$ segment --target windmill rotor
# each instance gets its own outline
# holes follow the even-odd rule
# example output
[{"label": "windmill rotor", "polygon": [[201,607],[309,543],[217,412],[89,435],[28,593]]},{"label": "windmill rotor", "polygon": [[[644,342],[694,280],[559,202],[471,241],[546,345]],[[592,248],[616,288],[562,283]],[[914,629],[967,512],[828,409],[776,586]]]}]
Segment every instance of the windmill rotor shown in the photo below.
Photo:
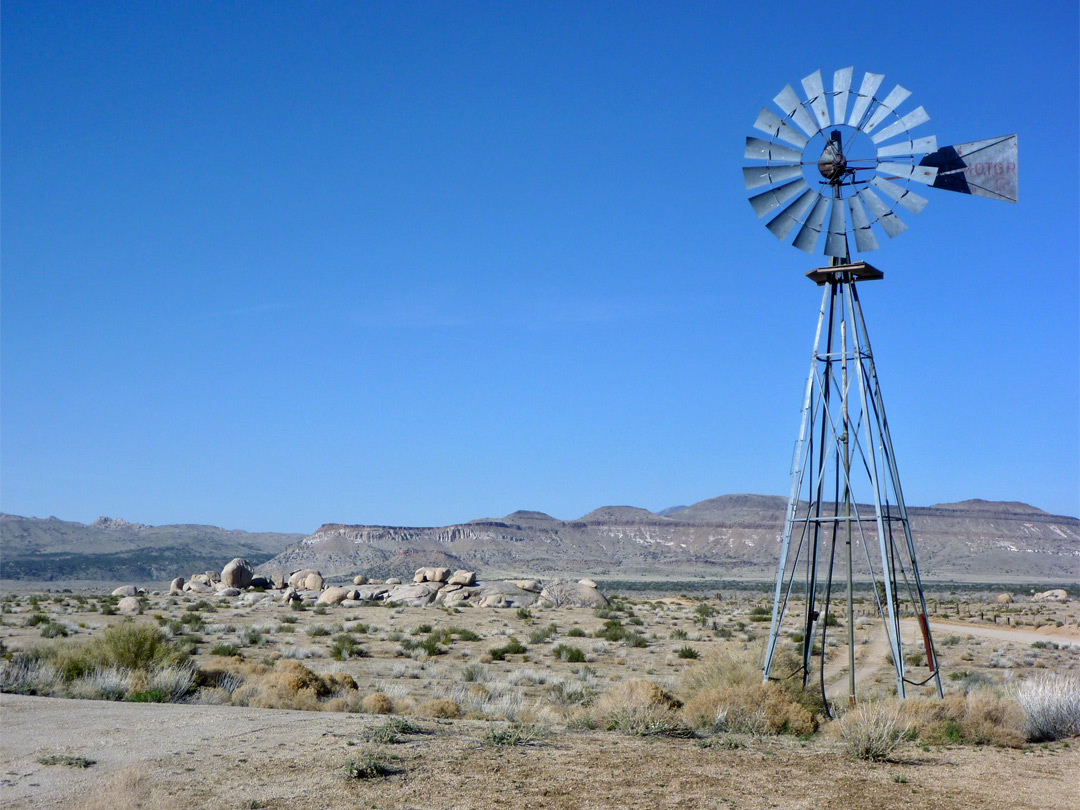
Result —
[{"label": "windmill rotor", "polygon": [[851,260],[850,240],[860,254],[879,248],[876,231],[892,238],[908,228],[897,211],[919,214],[928,202],[916,189],[919,185],[1015,202],[1017,198],[1017,137],[1013,135],[938,149],[935,135],[917,135],[913,131],[931,119],[922,105],[902,113],[911,92],[898,84],[882,95],[884,75],[866,72],[854,90],[852,66],[834,72],[830,91],[826,90],[820,70],[801,80],[802,97],[789,83],[772,99],[775,109],[763,107],[752,127],[768,137],[747,136],[743,158],[753,161],[742,169],[752,209],[775,237],[813,254],[825,233],[823,254],[837,261]]}]

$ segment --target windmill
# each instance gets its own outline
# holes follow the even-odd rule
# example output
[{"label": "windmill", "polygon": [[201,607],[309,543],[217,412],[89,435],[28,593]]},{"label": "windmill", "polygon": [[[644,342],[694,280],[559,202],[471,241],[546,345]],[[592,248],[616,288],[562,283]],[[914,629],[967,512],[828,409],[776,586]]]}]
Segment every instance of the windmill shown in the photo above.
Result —
[{"label": "windmill", "polygon": [[[816,657],[825,705],[826,655],[833,615],[833,584],[838,562],[846,573],[845,603],[849,705],[856,701],[853,576],[858,548],[873,581],[876,612],[882,620],[899,697],[910,687],[932,683],[941,697],[942,686],[911,529],[865,320],[856,287],[858,282],[883,279],[883,272],[862,261],[852,262],[851,241],[860,254],[878,249],[878,232],[894,238],[908,227],[898,213],[919,214],[928,202],[914,189],[924,186],[1013,202],[1017,201],[1017,137],[1013,135],[939,148],[935,136],[914,136],[911,131],[930,120],[923,107],[900,113],[911,92],[898,85],[882,95],[883,74],[865,73],[857,90],[852,89],[853,67],[835,71],[831,91],[826,91],[820,70],[802,79],[803,98],[789,85],[773,98],[777,111],[763,107],[753,127],[767,136],[746,138],[744,177],[753,210],[777,238],[812,254],[825,234],[823,251],[830,263],[805,274],[824,289],[791,467],[791,480],[763,669],[763,679],[801,676],[803,688],[808,687]],[[800,652],[795,672],[775,673],[778,647],[785,626]],[[802,616],[784,616],[799,593],[805,597]],[[915,634],[907,649],[902,638]]]}]

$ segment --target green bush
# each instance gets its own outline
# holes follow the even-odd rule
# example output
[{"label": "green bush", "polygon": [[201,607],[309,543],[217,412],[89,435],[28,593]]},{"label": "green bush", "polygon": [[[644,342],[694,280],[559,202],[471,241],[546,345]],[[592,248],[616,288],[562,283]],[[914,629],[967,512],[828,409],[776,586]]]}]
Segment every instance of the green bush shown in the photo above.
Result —
[{"label": "green bush", "polygon": [[114,667],[138,670],[149,670],[183,663],[187,656],[181,648],[169,641],[161,629],[147,624],[126,622],[107,628],[99,638],[88,643],[88,655],[92,662],[102,668]]},{"label": "green bush", "polygon": [[700,656],[698,652],[693,648],[689,646],[684,646],[675,652],[679,658],[688,659],[698,659]]},{"label": "green bush", "polygon": [[505,645],[490,650],[489,653],[493,660],[502,661],[507,655],[516,654],[523,654],[527,652],[527,648],[516,639],[516,637],[511,637]]},{"label": "green bush", "polygon": [[560,660],[572,663],[584,663],[586,659],[585,653],[580,649],[576,647],[564,644],[560,644],[552,651],[555,658]]},{"label": "green bush", "polygon": [[356,759],[348,759],[344,766],[345,777],[359,780],[377,778],[392,773],[393,770],[387,761],[375,752],[369,750]]}]

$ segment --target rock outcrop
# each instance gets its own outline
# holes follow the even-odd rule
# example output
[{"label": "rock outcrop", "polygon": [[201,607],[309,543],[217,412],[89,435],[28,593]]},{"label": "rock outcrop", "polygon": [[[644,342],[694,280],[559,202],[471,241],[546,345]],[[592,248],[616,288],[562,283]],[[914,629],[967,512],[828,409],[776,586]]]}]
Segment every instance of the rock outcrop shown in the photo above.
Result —
[{"label": "rock outcrop", "polygon": [[243,589],[250,585],[254,576],[254,567],[244,558],[234,558],[223,568],[220,577],[221,584],[226,587]]}]

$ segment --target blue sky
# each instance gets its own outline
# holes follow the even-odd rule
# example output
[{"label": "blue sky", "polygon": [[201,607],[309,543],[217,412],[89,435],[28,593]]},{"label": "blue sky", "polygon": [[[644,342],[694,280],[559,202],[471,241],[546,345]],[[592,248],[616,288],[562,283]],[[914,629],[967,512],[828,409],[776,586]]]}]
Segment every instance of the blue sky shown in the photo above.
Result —
[{"label": "blue sky", "polygon": [[887,275],[861,291],[909,505],[977,498],[1024,501],[1058,514],[1080,515],[1080,231],[1077,3],[986,2],[954,20],[936,3],[831,3],[823,13],[799,2],[729,9],[718,3],[94,3],[9,1],[3,4],[2,259],[0,376],[0,509],[88,522],[101,514],[154,524],[190,522],[253,530],[312,531],[323,522],[438,525],[533,508],[570,520],[606,503],[658,509],[733,492],[784,494],[820,293],[802,274],[826,262],[776,241],[750,211],[741,177],[743,143],[758,112],[785,84],[850,65],[904,85],[932,117],[919,131],[948,144],[1019,133],[1020,204],[927,190],[928,208],[867,258]]}]

